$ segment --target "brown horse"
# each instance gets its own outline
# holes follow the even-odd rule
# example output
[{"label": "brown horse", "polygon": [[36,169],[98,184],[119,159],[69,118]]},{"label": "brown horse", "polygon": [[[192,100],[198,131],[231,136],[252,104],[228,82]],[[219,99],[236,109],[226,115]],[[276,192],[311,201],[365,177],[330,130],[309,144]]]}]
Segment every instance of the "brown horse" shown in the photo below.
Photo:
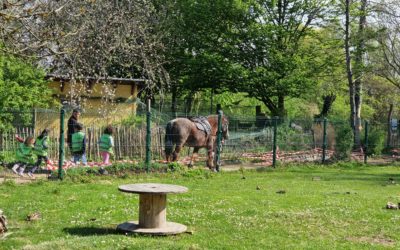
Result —
[{"label": "brown horse", "polygon": [[[211,128],[209,132],[201,131],[192,120],[185,118],[177,118],[168,122],[166,127],[165,142],[165,150],[166,160],[169,162],[178,160],[179,154],[183,146],[194,147],[192,158],[194,154],[197,154],[200,148],[207,148],[207,166],[212,170],[214,166],[213,162],[214,150],[216,147],[216,138],[218,127],[218,115],[211,115],[206,118]],[[228,139],[229,134],[228,131],[228,120],[226,116],[222,116],[222,139]]]}]

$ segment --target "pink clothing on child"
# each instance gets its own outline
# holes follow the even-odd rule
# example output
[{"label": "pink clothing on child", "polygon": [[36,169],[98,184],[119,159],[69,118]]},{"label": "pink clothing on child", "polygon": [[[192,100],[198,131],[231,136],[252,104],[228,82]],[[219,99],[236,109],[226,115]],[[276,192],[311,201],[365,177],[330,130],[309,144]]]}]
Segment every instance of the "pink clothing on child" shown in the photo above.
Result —
[{"label": "pink clothing on child", "polygon": [[108,152],[101,152],[101,154],[103,161],[104,164],[109,164],[110,153]]}]

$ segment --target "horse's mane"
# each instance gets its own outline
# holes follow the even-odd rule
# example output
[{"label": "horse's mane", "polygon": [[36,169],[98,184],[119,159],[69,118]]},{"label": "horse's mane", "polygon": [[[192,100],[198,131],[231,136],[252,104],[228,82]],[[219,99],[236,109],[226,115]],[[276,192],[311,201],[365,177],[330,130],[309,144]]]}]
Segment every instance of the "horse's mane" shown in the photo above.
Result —
[{"label": "horse's mane", "polygon": [[[213,120],[218,121],[218,115],[212,114],[214,115],[211,115],[207,116],[207,119],[210,118]],[[228,117],[226,115],[222,115],[222,120],[223,124],[225,119],[226,123],[228,123]]]}]

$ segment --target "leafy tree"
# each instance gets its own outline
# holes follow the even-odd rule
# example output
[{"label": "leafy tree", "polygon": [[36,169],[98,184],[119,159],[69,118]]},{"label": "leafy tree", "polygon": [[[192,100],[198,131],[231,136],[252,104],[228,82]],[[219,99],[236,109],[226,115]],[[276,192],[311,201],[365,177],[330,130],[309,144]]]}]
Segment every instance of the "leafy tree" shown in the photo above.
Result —
[{"label": "leafy tree", "polygon": [[399,20],[400,12],[398,7],[400,3],[400,0],[389,0],[380,3],[376,11],[378,21],[376,27],[380,30],[378,39],[380,47],[380,53],[374,55],[374,61],[378,66],[375,71],[376,74],[386,79],[395,86],[400,89],[400,18]]},{"label": "leafy tree", "polygon": [[239,86],[250,96],[256,98],[265,104],[273,116],[286,116],[285,100],[289,97],[300,97],[312,89],[317,84],[314,77],[322,72],[324,62],[320,61],[320,57],[325,50],[317,50],[304,41],[315,36],[315,29],[323,19],[327,17],[329,1],[314,1],[280,0],[275,1],[257,0],[249,13],[253,22],[248,28],[244,42],[241,46],[242,65],[246,68],[248,77],[246,83]]},{"label": "leafy tree", "polygon": [[236,91],[233,86],[244,77],[242,66],[235,59],[238,52],[237,44],[240,39],[241,33],[246,25],[246,17],[249,5],[241,1],[233,0],[221,0],[205,1],[183,0],[181,1],[161,1],[158,8],[168,8],[168,17],[164,25],[169,34],[164,37],[164,44],[166,45],[167,59],[167,63],[166,67],[170,73],[171,85],[171,90],[173,97],[172,112],[176,109],[178,96],[183,96],[186,92],[190,104],[194,92],[206,89],[211,89],[214,94],[221,93],[228,89]]},{"label": "leafy tree", "polygon": [[21,123],[16,125],[25,125],[29,124],[32,112],[32,108],[46,107],[52,102],[51,93],[44,78],[45,74],[43,70],[37,69],[30,64],[15,57],[0,54],[0,126],[0,131],[11,127],[13,123],[19,122]]},{"label": "leafy tree", "polygon": [[[316,76],[327,68],[323,66],[328,62],[320,57],[325,52],[324,48],[305,42],[315,36],[315,28],[328,12],[328,1],[297,1],[291,0],[269,1],[262,0],[252,1],[219,0],[215,1],[204,1],[184,0],[170,5],[170,31],[166,41],[168,56],[168,68],[172,81],[172,91],[175,101],[178,94],[187,91],[189,98],[193,96],[195,92],[207,88],[212,89],[217,94],[226,90],[233,92],[245,92],[249,96],[263,102],[273,115],[286,116],[285,99],[289,97],[301,97],[316,86]],[[321,43],[317,38],[313,42]]]},{"label": "leafy tree", "polygon": [[[146,82],[146,87],[148,94],[162,88],[168,81],[168,73],[164,70],[163,47],[161,40],[163,33],[159,28],[159,24],[165,13],[156,12],[152,1],[132,0],[119,0],[73,1],[67,0],[49,1],[14,0],[16,1],[6,1],[4,5],[0,7],[0,37],[6,45],[7,52],[25,56],[33,56],[42,63],[51,74],[64,75],[76,79],[84,77],[101,78],[113,77],[134,78],[144,78]],[[78,99],[82,93],[70,93],[71,97]],[[104,94],[110,93],[109,99],[113,99],[111,86]]]}]

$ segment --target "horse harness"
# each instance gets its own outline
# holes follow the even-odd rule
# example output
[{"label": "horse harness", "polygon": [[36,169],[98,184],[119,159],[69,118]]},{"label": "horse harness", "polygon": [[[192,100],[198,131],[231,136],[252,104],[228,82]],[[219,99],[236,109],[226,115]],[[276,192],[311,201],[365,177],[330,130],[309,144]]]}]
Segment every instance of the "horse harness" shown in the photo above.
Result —
[{"label": "horse harness", "polygon": [[209,135],[211,132],[211,126],[209,122],[206,117],[201,116],[199,117],[192,117],[188,119],[194,122],[197,128],[198,129],[204,132],[205,132],[206,135]]}]

